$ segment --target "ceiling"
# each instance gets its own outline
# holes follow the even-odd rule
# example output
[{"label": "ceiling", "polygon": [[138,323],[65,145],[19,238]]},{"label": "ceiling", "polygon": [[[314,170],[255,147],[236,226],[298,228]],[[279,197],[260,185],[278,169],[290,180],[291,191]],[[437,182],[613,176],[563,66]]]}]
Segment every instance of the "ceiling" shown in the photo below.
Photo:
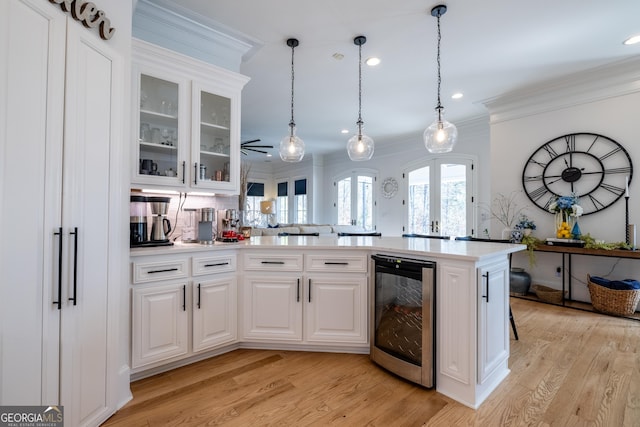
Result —
[{"label": "ceiling", "polygon": [[[437,44],[437,21],[429,12],[438,3],[421,0],[269,0],[174,0],[175,4],[207,17],[244,35],[257,46],[243,60],[240,72],[251,78],[242,94],[242,141],[261,138],[262,143],[274,145],[272,161],[280,161],[277,152],[279,141],[287,134],[290,117],[291,49],[286,44],[286,38],[297,37],[301,43],[295,50],[295,119],[298,135],[304,140],[307,153],[323,154],[344,149],[354,131],[358,113],[358,48],[353,42],[354,36],[365,35],[368,41],[362,47],[363,60],[371,56],[378,56],[382,62],[376,68],[363,65],[362,112],[365,132],[379,145],[415,138],[420,145],[422,132],[434,120],[437,90],[436,48]],[[539,0],[535,1],[489,0],[481,1],[451,0],[446,2],[449,11],[441,18],[442,101],[446,118],[454,123],[488,114],[483,101],[540,82],[640,54],[640,44],[625,46],[621,42],[633,34],[640,34],[640,0],[611,0],[607,2],[590,0]],[[460,91],[465,95],[461,100],[451,100],[451,94]],[[336,52],[345,56],[340,61],[333,57]],[[341,129],[349,129],[349,135],[340,134]]]}]

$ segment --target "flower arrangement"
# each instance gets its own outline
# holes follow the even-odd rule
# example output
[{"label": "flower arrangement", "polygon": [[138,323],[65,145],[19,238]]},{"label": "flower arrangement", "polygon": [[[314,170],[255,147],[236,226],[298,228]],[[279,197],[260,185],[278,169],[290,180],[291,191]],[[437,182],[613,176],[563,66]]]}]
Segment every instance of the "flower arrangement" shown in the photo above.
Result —
[{"label": "flower arrangement", "polygon": [[515,225],[514,229],[531,230],[536,230],[536,226],[533,220],[530,220],[527,216],[523,214],[520,218],[519,222]]},{"label": "flower arrangement", "polygon": [[496,219],[507,228],[511,229],[515,220],[516,220],[523,210],[523,208],[518,207],[516,200],[517,196],[517,192],[511,192],[508,197],[501,193],[498,193],[489,207],[489,211],[492,217]]},{"label": "flower arrangement", "polygon": [[554,213],[563,213],[573,217],[580,217],[583,213],[583,209],[578,203],[578,198],[574,195],[570,196],[565,196],[557,197],[549,206],[549,212]]},{"label": "flower arrangement", "polygon": [[583,209],[578,203],[578,198],[574,195],[557,197],[549,206],[549,212],[555,213],[556,219],[556,237],[566,239],[571,238],[578,239],[581,234],[580,230],[577,224],[577,218],[583,214]]}]

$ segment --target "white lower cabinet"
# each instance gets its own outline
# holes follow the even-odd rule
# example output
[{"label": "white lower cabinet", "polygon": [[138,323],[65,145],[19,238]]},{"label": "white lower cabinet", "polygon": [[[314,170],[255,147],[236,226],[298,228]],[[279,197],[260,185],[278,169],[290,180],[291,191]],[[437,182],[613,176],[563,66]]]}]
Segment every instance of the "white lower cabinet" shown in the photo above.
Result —
[{"label": "white lower cabinet", "polygon": [[361,253],[347,257],[334,258],[328,253],[306,254],[292,253],[270,253],[257,252],[245,254],[243,268],[246,272],[242,281],[243,295],[243,339],[247,341],[279,341],[327,345],[364,345],[368,344],[367,315],[367,254]]},{"label": "white lower cabinet", "polygon": [[136,257],[133,263],[132,310],[132,369],[135,373],[176,361],[237,341],[237,295],[236,258],[235,252],[227,251],[204,256],[200,253],[192,257],[187,255],[175,256],[168,255]]},{"label": "white lower cabinet", "polygon": [[508,373],[509,339],[508,263],[507,258],[481,264],[469,262],[446,260],[438,264],[437,307],[438,316],[437,333],[437,369],[436,388],[440,392],[451,397],[475,409]]},{"label": "white lower cabinet", "polygon": [[193,293],[192,310],[192,345],[193,353],[213,348],[223,344],[234,342],[237,336],[236,303],[237,279],[233,276],[227,276],[222,278],[208,278],[202,281],[194,282],[192,289]]},{"label": "white lower cabinet", "polygon": [[188,317],[186,301],[187,282],[173,284],[138,288],[133,289],[133,347],[132,368],[136,368],[187,354],[188,350]]}]

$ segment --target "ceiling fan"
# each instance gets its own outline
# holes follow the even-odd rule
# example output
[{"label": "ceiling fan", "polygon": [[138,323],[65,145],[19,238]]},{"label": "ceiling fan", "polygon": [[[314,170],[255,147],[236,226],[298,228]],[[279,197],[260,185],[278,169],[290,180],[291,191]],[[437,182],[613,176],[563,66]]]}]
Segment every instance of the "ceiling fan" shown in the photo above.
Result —
[{"label": "ceiling fan", "polygon": [[241,152],[243,155],[247,155],[249,150],[250,151],[256,152],[260,153],[267,154],[267,151],[261,150],[260,149],[271,149],[275,148],[271,145],[250,145],[261,141],[260,139],[248,140],[250,141],[241,142]]}]

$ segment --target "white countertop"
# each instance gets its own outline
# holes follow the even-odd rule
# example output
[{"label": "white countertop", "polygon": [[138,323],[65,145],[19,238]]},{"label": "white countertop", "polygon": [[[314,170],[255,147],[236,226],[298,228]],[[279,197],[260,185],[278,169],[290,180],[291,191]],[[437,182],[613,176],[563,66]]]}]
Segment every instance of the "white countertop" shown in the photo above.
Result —
[{"label": "white countertop", "polygon": [[428,256],[444,258],[479,261],[485,258],[526,250],[526,245],[501,243],[464,241],[418,238],[388,237],[354,236],[339,237],[335,236],[259,236],[235,243],[229,243],[217,242],[212,245],[204,245],[196,243],[183,243],[177,242],[172,246],[168,246],[145,248],[131,248],[130,253],[131,257],[140,256],[174,254],[192,252],[200,252],[248,248],[256,249],[263,248],[293,249],[302,247],[306,249],[333,250],[337,248],[344,249],[361,249],[380,251],[390,251],[411,255]]}]

